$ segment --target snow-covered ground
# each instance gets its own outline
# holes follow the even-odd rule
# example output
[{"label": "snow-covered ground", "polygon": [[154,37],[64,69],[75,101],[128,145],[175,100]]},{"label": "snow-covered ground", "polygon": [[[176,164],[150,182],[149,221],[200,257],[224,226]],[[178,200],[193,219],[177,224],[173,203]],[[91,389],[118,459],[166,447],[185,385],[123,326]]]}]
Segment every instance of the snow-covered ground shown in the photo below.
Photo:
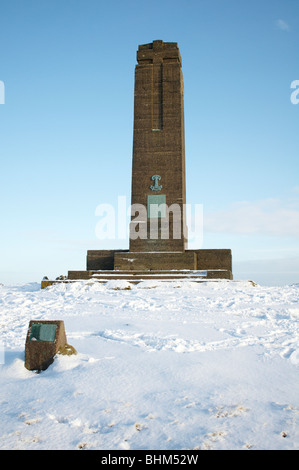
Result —
[{"label": "snow-covered ground", "polygon": [[[190,282],[144,282],[136,286],[121,282],[111,282],[105,285],[85,280],[79,283],[54,285],[42,291],[37,283],[18,286],[0,286],[1,342],[5,352],[0,369],[0,449],[141,449],[145,450],[220,449],[299,449],[299,341],[298,330],[299,308],[299,285],[280,287],[260,287],[248,282],[209,282],[198,284]],[[25,339],[30,319],[64,320],[68,342],[79,352],[74,356],[58,356],[47,370],[38,374],[24,369]]]}]

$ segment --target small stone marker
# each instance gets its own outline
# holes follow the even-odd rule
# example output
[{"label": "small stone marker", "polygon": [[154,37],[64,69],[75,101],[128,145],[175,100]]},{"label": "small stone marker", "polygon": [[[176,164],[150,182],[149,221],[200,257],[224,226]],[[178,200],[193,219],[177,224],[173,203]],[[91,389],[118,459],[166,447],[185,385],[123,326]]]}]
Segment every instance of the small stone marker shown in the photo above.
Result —
[{"label": "small stone marker", "polygon": [[54,358],[57,353],[66,354],[73,354],[77,352],[72,346],[68,345],[65,332],[64,321],[59,321],[30,320],[29,326],[26,339],[25,352],[25,367],[29,370],[37,370],[39,371],[47,369],[50,364],[54,361]]}]

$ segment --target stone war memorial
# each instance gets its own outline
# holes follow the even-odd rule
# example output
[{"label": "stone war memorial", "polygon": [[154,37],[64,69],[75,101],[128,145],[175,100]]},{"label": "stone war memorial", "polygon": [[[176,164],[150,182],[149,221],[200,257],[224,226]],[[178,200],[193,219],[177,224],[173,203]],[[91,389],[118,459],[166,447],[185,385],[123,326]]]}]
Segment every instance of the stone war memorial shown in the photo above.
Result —
[{"label": "stone war memorial", "polygon": [[[157,40],[149,44],[139,45],[137,53],[137,64],[135,68],[134,114],[132,173],[130,238],[128,250],[88,250],[86,271],[69,271],[66,281],[82,280],[91,278],[103,282],[112,279],[121,279],[136,283],[148,279],[170,280],[175,279],[186,279],[199,282],[207,280],[232,279],[232,257],[230,249],[188,249],[188,238],[186,222],[185,141],[184,130],[184,90],[181,55],[177,43]],[[42,281],[43,288],[55,281]]]}]

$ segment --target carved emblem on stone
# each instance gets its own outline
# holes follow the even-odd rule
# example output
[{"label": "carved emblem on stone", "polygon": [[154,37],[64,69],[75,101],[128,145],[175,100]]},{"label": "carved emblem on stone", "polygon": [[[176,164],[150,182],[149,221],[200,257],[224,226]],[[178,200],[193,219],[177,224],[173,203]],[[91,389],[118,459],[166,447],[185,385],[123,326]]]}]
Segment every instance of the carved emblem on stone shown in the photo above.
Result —
[{"label": "carved emblem on stone", "polygon": [[162,185],[158,185],[160,184],[157,182],[161,180],[161,176],[159,175],[154,175],[150,178],[154,181],[154,185],[151,185],[150,188],[152,191],[159,191],[161,190],[163,186]]}]

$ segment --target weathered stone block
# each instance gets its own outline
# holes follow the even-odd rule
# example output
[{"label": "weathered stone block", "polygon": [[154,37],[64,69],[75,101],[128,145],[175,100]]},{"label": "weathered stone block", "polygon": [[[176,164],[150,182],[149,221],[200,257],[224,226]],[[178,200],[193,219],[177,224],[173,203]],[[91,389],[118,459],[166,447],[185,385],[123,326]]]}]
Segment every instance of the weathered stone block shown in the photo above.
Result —
[{"label": "weathered stone block", "polygon": [[71,280],[85,280],[90,279],[93,273],[93,271],[88,270],[86,271],[68,271],[68,279]]},{"label": "weathered stone block", "polygon": [[[87,253],[87,270],[112,270],[114,267],[114,254],[116,250],[88,250]],[[125,252],[129,251],[127,250],[123,250]],[[123,252],[122,251],[122,250],[118,250],[119,251]]]},{"label": "weathered stone block", "polygon": [[196,253],[197,259],[197,269],[202,270],[207,270],[205,269],[214,270],[221,269],[228,270],[232,272],[232,254],[230,249],[201,249],[197,250],[192,250]]},{"label": "weathered stone block", "polygon": [[231,271],[229,270],[224,270],[218,269],[220,270],[209,270],[208,269],[206,278],[209,279],[224,279],[233,280],[233,276]]}]

